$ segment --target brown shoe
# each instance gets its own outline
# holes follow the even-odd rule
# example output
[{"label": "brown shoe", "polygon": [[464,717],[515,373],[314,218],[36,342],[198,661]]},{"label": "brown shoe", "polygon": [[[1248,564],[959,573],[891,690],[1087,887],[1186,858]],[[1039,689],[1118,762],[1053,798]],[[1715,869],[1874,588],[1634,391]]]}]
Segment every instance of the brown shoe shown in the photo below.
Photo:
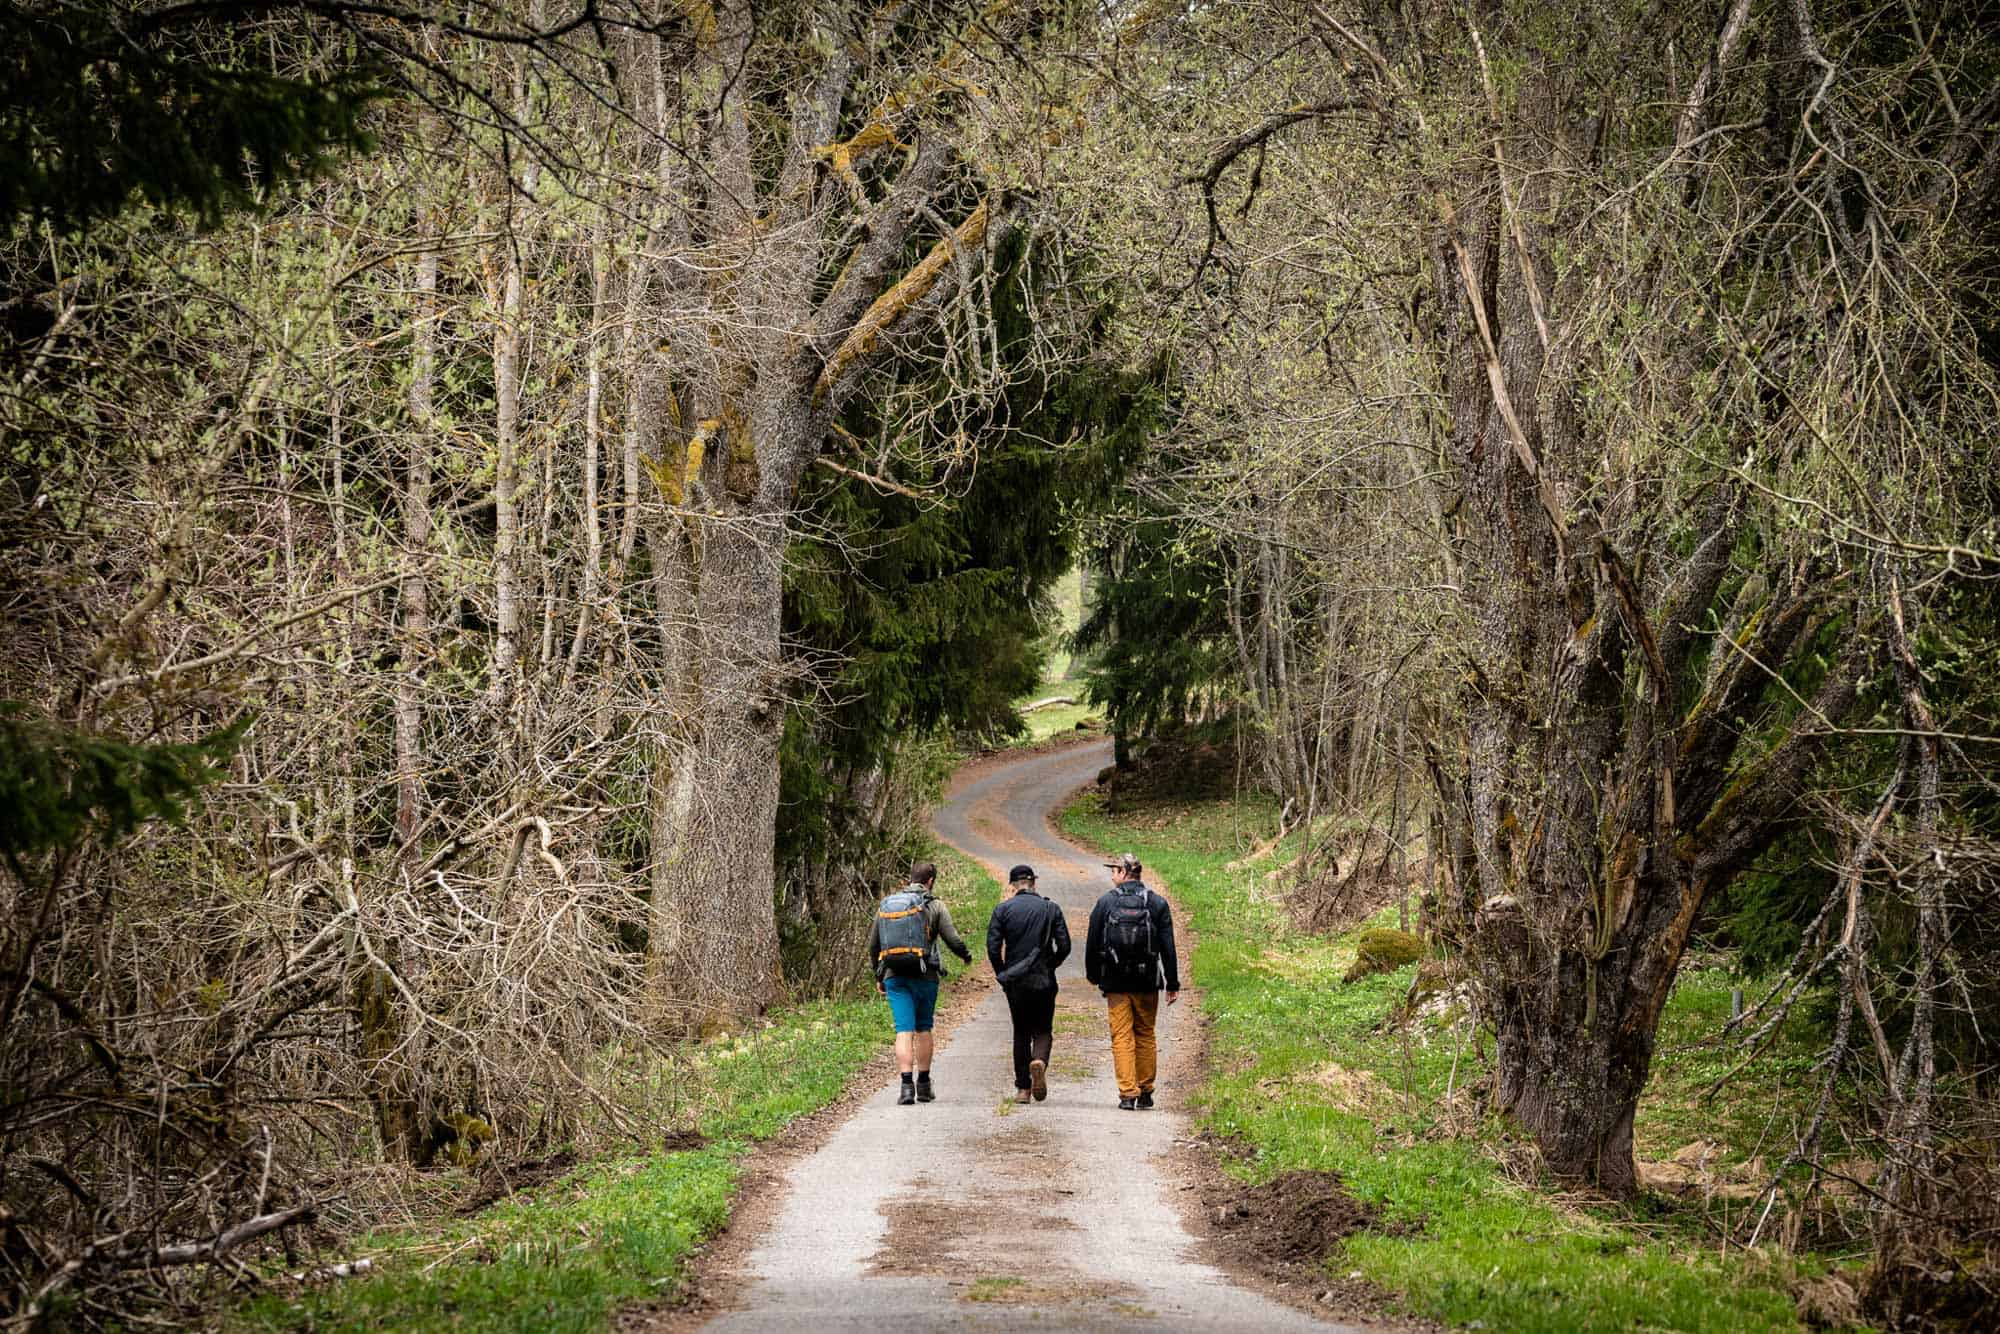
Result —
[{"label": "brown shoe", "polygon": [[1030,1102],[1031,1098],[1031,1092],[1027,1089],[1021,1089],[1016,1092],[1014,1102],[1021,1104],[1026,1104]]},{"label": "brown shoe", "polygon": [[1029,1073],[1031,1081],[1032,1097],[1037,1101],[1045,1100],[1048,1092],[1046,1076],[1046,1062],[1041,1059],[1033,1059],[1029,1065]]}]

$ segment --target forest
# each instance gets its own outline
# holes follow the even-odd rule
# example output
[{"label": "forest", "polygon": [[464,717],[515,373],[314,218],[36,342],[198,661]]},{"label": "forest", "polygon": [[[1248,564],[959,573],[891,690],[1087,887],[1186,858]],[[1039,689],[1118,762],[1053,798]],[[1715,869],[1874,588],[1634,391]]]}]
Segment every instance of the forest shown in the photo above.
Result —
[{"label": "forest", "polygon": [[[1630,1208],[1647,1196],[1633,1132],[1684,963],[1721,960],[1750,980],[1725,1027],[1729,1064],[1810,1032],[1796,1114],[1764,1146],[1754,1205],[1721,1246],[1836,1251],[1851,1263],[1858,1324],[1977,1328],[2000,1313],[2000,44],[1985,6],[1798,0],[868,0],[22,0],[0,24],[0,1328],[209,1321],[374,1228],[424,1218],[425,1181],[671,1136],[705,1053],[797,1007],[858,993],[874,902],[930,844],[927,817],[963,753],[1018,735],[1053,654],[1074,653],[1125,777],[1224,753],[1230,789],[1266,801],[1285,854],[1269,891],[1321,933],[1397,901],[1431,968],[1470,998],[1484,1116],[1532,1149],[1543,1186]],[[1058,636],[1057,582],[1082,571],[1082,624]]]}]

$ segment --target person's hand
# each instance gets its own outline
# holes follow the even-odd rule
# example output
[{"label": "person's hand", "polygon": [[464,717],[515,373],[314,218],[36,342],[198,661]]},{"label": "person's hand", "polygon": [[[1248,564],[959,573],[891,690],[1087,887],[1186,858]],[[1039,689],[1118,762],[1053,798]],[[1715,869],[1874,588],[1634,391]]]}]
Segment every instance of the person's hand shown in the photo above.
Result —
[{"label": "person's hand", "polygon": [[886,997],[886,984],[884,980],[878,978],[877,983],[878,994]]},{"label": "person's hand", "polygon": [[1169,990],[1166,994],[1167,1003],[1171,1005],[1176,1002],[1179,994],[1177,990]]}]

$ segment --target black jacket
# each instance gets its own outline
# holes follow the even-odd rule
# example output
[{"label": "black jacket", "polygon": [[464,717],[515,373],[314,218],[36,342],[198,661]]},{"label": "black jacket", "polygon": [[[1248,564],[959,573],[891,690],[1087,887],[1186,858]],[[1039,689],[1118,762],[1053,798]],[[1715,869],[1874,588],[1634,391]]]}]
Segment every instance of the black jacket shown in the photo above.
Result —
[{"label": "black jacket", "polygon": [[[998,980],[1005,986],[1015,985],[1035,975],[1053,985],[1054,973],[1072,952],[1071,937],[1061,908],[1035,891],[1024,890],[1000,902],[990,916],[986,942],[987,956]],[[1041,990],[1040,981],[1030,984]]]},{"label": "black jacket", "polygon": [[[1180,990],[1171,911],[1165,899],[1136,881],[1128,881],[1117,890],[1109,891],[1099,899],[1090,916],[1085,952],[1086,978],[1105,992],[1145,992],[1162,990],[1160,975],[1164,973],[1164,990],[1176,992]],[[1145,892],[1148,896],[1157,963],[1150,978],[1111,974],[1104,953],[1104,934],[1111,901],[1118,893]]]}]

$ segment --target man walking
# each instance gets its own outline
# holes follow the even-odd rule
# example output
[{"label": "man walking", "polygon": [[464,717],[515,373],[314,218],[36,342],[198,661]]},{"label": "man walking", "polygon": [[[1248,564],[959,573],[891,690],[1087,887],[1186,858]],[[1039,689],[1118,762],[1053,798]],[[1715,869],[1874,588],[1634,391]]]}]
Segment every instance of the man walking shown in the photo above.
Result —
[{"label": "man walking", "polygon": [[1071,939],[1063,913],[1055,903],[1037,893],[1034,869],[1024,864],[1011,868],[1006,899],[996,907],[989,921],[986,944],[988,960],[1006,996],[1012,1021],[1016,1103],[1039,1101],[1047,1097],[1047,1067],[1051,1052],[1054,1009],[1057,992],[1056,971],[1072,951]]},{"label": "man walking", "polygon": [[1157,1066],[1156,1022],[1163,974],[1168,1005],[1178,1000],[1179,980],[1170,906],[1142,882],[1140,860],[1129,852],[1104,865],[1112,871],[1113,887],[1098,900],[1090,916],[1085,953],[1086,976],[1105,994],[1120,1110],[1152,1109]]},{"label": "man walking", "polygon": [[888,999],[896,1032],[895,1046],[900,1074],[899,1106],[935,1100],[930,1071],[934,1047],[933,1028],[938,986],[944,972],[938,949],[940,940],[969,965],[973,956],[954,928],[947,907],[932,894],[937,868],[927,861],[913,865],[907,887],[881,900],[867,944],[879,990]]}]

